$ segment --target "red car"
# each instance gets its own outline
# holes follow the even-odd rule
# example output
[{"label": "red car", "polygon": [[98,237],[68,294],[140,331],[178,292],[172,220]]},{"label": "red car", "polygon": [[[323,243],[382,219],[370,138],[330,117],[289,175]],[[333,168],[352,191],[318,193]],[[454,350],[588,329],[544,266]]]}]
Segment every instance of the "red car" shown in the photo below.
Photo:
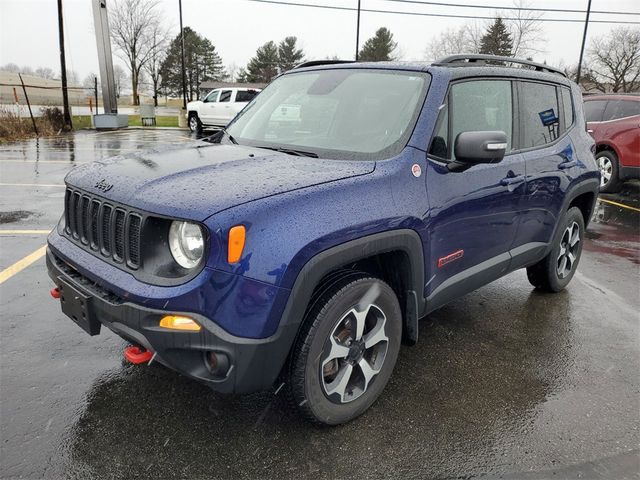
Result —
[{"label": "red car", "polygon": [[616,192],[623,181],[633,178],[640,178],[640,95],[614,95],[592,95],[584,98],[584,107],[588,130],[594,138],[596,143],[596,157],[601,173],[601,192]]}]

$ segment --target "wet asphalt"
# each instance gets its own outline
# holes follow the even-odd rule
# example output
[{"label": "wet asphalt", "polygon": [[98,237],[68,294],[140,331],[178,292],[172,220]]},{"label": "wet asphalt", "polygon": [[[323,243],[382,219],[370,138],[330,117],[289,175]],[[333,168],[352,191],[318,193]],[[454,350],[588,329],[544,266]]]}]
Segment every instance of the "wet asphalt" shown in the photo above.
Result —
[{"label": "wet asphalt", "polygon": [[[124,341],[106,329],[98,337],[89,337],[61,313],[58,303],[49,296],[51,285],[41,258],[0,285],[0,477],[49,478],[573,478],[640,479],[640,212],[600,201],[590,227],[578,273],[566,291],[552,296],[534,291],[521,270],[451,303],[422,321],[418,346],[402,349],[394,374],[381,399],[365,415],[345,426],[330,428],[311,427],[290,410],[280,390],[242,396],[223,396],[160,366],[132,366],[123,361]],[[193,140],[188,133],[176,130],[139,130],[104,133],[82,132],[67,137],[0,145],[0,272],[45,245],[47,231],[54,226],[63,210],[63,176],[75,165],[124,152]],[[640,183],[627,183],[620,194],[602,198],[640,209]]]}]

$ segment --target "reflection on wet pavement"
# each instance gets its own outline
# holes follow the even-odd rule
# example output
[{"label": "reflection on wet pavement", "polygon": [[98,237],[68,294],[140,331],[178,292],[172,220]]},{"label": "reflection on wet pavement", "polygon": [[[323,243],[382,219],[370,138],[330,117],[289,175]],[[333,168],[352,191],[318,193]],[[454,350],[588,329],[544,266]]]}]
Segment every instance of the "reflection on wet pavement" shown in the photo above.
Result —
[{"label": "reflection on wet pavement", "polygon": [[[556,295],[543,294],[531,289],[524,272],[516,272],[446,306],[422,321],[418,345],[402,349],[395,372],[384,394],[369,412],[346,426],[319,429],[302,421],[288,405],[282,388],[244,396],[223,396],[158,365],[132,366],[122,361],[123,340],[108,331],[91,338],[65,318],[48,296],[49,283],[42,260],[4,283],[0,295],[3,317],[0,327],[0,420],[1,424],[0,477],[93,478],[461,478],[637,478],[640,435],[639,257],[640,213],[600,202],[590,225],[578,274],[567,290]],[[61,214],[63,189],[45,185],[61,185],[70,165],[147,147],[162,148],[193,141],[188,132],[135,130],[104,133],[81,133],[71,137],[0,146],[1,189],[0,226],[4,229],[51,229]],[[45,244],[45,236],[0,236],[0,260],[7,265]],[[640,190],[633,182],[610,200],[637,207]]]}]

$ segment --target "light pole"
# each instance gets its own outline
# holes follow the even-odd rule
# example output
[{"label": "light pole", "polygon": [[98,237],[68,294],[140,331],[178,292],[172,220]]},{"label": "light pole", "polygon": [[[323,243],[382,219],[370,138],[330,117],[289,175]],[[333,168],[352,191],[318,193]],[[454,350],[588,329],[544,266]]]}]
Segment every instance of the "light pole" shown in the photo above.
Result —
[{"label": "light pole", "polygon": [[181,60],[182,78],[183,100],[183,110],[187,108],[186,80],[185,60],[184,41],[184,36],[182,16],[182,0],[179,0],[179,18],[180,26],[181,48]]},{"label": "light pole", "polygon": [[588,26],[590,11],[591,4],[591,0],[588,0],[588,4],[587,9],[584,29],[582,42],[577,73],[576,82],[579,86],[581,78],[581,71],[586,40]]},{"label": "light pole", "polygon": [[360,26],[361,0],[358,0],[357,15],[357,24],[356,39],[355,60],[358,61],[359,49],[359,34]]},{"label": "light pole", "polygon": [[62,4],[62,0],[57,0],[58,14],[59,44],[60,53],[61,75],[61,79],[63,102],[63,117],[65,128],[72,130],[72,122],[68,98],[66,66],[64,42],[63,13]]}]

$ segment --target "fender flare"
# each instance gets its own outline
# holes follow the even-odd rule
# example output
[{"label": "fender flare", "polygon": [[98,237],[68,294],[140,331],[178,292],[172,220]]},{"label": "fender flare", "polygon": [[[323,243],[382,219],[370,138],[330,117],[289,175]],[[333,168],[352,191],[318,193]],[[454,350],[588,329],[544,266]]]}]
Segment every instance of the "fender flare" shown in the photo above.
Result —
[{"label": "fender flare", "polygon": [[297,332],[303,320],[305,312],[316,287],[327,274],[350,263],[380,254],[396,251],[402,251],[408,256],[410,268],[407,296],[406,315],[404,322],[406,342],[413,343],[417,342],[418,320],[425,308],[423,293],[424,285],[424,258],[422,240],[416,231],[409,229],[398,229],[365,236],[332,247],[317,254],[307,261],[298,274],[283,312],[279,329],[290,332]]},{"label": "fender flare", "polygon": [[[581,181],[569,189],[565,195],[562,206],[552,233],[551,239],[554,239],[559,225],[559,219],[565,214],[568,209],[570,204],[579,196],[585,193],[593,193],[594,195],[593,204],[591,210],[592,214],[598,197],[600,183],[599,178],[589,178]],[[553,240],[551,240],[547,250],[548,253],[553,247]],[[585,230],[590,221],[590,217],[585,220]]]}]

